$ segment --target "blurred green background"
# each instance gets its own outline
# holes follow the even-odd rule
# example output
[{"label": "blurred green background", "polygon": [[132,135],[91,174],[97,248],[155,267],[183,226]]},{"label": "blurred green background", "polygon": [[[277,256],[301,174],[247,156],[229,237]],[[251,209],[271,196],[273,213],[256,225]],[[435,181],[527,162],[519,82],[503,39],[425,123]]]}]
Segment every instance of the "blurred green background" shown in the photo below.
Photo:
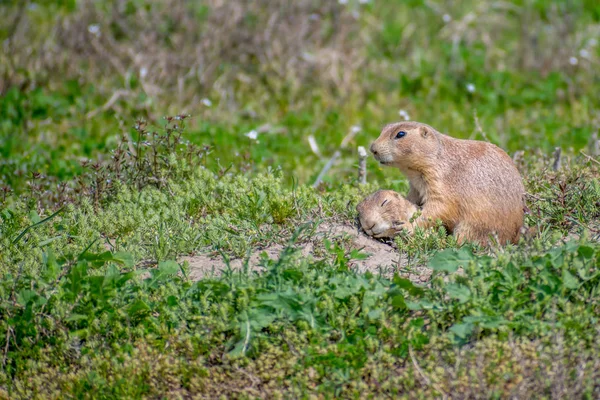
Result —
[{"label": "blurred green background", "polygon": [[[600,2],[594,1],[362,1],[182,1],[178,0],[60,1],[13,1],[0,1],[0,175],[0,183],[20,193],[33,172],[41,173],[47,182],[57,182],[77,174],[84,159],[107,160],[123,134],[133,135],[134,120],[142,118],[158,128],[165,124],[164,115],[191,114],[185,137],[193,143],[213,147],[209,163],[225,168],[232,164],[249,171],[278,166],[301,183],[311,183],[354,125],[361,128],[326,178],[326,182],[344,182],[355,179],[356,147],[370,144],[385,123],[407,118],[424,122],[456,137],[490,140],[510,152],[539,148],[548,154],[557,146],[577,150],[587,145],[600,126],[599,67]],[[383,178],[383,171],[369,159],[370,180]],[[400,173],[385,171],[389,177]]]}]

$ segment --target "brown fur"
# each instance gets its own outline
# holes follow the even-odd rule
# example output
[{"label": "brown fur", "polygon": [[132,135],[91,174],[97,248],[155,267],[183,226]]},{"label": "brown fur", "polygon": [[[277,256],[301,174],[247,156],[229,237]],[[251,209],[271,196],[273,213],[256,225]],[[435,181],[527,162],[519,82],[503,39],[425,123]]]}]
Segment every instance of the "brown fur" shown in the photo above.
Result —
[{"label": "brown fur", "polygon": [[[430,227],[438,218],[461,242],[467,240],[487,244],[491,235],[496,236],[501,244],[517,241],[523,222],[523,199],[524,189],[521,177],[509,156],[497,146],[486,142],[456,139],[441,133],[428,125],[416,122],[400,122],[385,126],[379,137],[371,146],[371,151],[381,164],[399,168],[411,182],[407,200],[422,207],[422,214],[413,224],[423,227]],[[396,139],[398,131],[406,131],[406,136]]]},{"label": "brown fur", "polygon": [[359,221],[364,231],[371,236],[378,237],[393,237],[401,230],[403,226],[408,225],[411,217],[417,211],[417,207],[399,194],[390,190],[380,190],[366,197],[356,208],[359,214]]}]

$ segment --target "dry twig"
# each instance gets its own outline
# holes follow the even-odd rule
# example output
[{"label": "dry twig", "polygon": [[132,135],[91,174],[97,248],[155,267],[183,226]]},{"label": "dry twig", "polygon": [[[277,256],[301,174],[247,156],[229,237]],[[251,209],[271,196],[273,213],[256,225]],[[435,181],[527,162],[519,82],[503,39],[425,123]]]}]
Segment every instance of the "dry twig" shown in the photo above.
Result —
[{"label": "dry twig", "polygon": [[553,165],[553,170],[557,171],[558,170],[560,169],[561,165],[561,149],[560,147],[556,147],[554,152],[553,154],[554,158]]},{"label": "dry twig", "polygon": [[337,150],[323,168],[319,174],[317,178],[313,184],[313,187],[317,187],[322,181],[325,175],[333,165],[340,156],[341,154],[341,150],[345,149],[350,141],[351,141],[359,131],[361,130],[353,126],[350,131],[343,139],[338,150]]},{"label": "dry twig", "polygon": [[358,173],[359,183],[362,184],[367,184],[366,177],[367,172],[366,165],[367,153],[364,147],[359,145],[358,149],[359,161],[358,169],[359,167]]},{"label": "dry twig", "polygon": [[409,346],[409,354],[414,367],[418,373],[422,378],[426,385],[432,387],[437,391],[442,394],[442,399],[447,399],[448,397],[446,393],[434,382],[426,376],[423,370],[421,369],[416,360],[413,353],[412,346]]},{"label": "dry twig", "polygon": [[114,92],[108,101],[101,107],[91,111],[86,114],[86,116],[88,119],[93,117],[99,113],[107,110],[111,108],[121,97],[125,97],[131,94],[129,91],[121,89]]},{"label": "dry twig", "polygon": [[593,157],[589,155],[582,151],[579,152],[583,155],[590,161],[600,165],[600,161],[597,160]]}]

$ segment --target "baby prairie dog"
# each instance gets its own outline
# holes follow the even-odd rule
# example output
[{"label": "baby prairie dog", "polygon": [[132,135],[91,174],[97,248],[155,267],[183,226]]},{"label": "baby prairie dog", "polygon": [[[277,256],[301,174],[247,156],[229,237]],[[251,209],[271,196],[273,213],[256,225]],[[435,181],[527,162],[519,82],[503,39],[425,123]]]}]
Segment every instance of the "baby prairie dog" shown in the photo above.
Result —
[{"label": "baby prairie dog", "polygon": [[523,202],[524,188],[521,177],[511,158],[500,148],[488,142],[456,139],[443,134],[425,124],[409,121],[390,124],[384,127],[378,139],[372,143],[370,150],[381,164],[397,168],[409,179],[410,187],[406,200],[422,207],[422,214],[414,221],[414,225],[426,228],[432,226],[439,218],[448,231],[454,234],[459,242],[474,241],[486,245],[491,236],[496,236],[501,244],[517,242],[523,222]]},{"label": "baby prairie dog", "polygon": [[363,229],[368,235],[379,238],[386,237],[394,237],[397,233],[401,231],[402,227],[409,224],[410,219],[417,210],[417,207],[399,194],[391,190],[380,190],[365,198],[356,208],[359,214],[359,220]]}]

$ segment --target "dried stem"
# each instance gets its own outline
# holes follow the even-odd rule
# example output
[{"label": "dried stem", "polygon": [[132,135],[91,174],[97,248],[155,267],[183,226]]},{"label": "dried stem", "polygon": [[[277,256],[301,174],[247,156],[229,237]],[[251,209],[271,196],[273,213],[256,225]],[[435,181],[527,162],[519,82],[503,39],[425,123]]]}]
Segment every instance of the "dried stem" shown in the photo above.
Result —
[{"label": "dried stem", "polygon": [[338,158],[339,158],[341,154],[341,150],[345,149],[350,141],[351,141],[360,130],[361,129],[357,129],[353,128],[350,131],[343,139],[338,150],[336,151],[323,168],[319,174],[317,178],[313,184],[313,187],[317,187],[322,181],[325,175],[333,165]]},{"label": "dried stem", "polygon": [[359,183],[362,184],[366,184],[367,182],[366,178],[367,174],[367,170],[366,165],[367,154],[366,150],[363,146],[359,146],[358,149],[359,160],[358,169],[359,167],[358,173]]},{"label": "dried stem", "polygon": [[558,170],[560,169],[561,165],[561,149],[560,147],[556,147],[554,152],[553,154],[554,158],[553,165],[553,170],[557,171]]},{"label": "dried stem", "polygon": [[423,370],[421,369],[416,360],[414,356],[414,353],[412,349],[412,346],[409,346],[409,354],[414,367],[418,373],[422,378],[426,385],[432,387],[437,391],[442,394],[442,399],[447,399],[448,397],[447,395],[437,384],[427,377]]},{"label": "dried stem", "polygon": [[587,154],[582,151],[579,152],[583,155],[590,161],[600,165],[600,161],[597,160],[593,157]]}]

